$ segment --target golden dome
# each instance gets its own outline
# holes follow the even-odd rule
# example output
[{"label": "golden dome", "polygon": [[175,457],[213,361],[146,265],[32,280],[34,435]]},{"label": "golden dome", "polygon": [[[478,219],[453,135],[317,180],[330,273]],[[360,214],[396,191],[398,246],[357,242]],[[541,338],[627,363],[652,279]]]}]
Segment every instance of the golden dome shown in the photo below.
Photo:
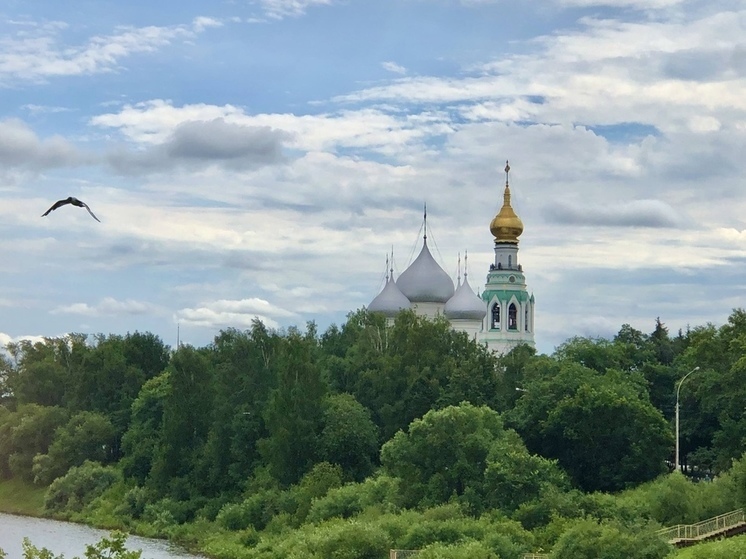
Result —
[{"label": "golden dome", "polygon": [[504,203],[498,214],[494,217],[490,224],[490,229],[497,242],[518,243],[518,237],[523,233],[523,223],[516,214],[511,206],[510,197],[510,191],[508,179],[508,175],[510,168],[506,161],[505,173],[506,171],[506,181],[504,195]]}]

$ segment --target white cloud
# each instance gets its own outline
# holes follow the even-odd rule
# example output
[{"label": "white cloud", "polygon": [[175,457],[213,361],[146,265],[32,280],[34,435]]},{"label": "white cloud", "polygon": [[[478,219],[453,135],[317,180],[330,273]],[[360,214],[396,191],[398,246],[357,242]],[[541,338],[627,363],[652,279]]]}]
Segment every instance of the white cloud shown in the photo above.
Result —
[{"label": "white cloud", "polygon": [[639,200],[629,201],[621,200],[615,201],[607,200],[601,205],[594,205],[581,202],[570,203],[561,200],[556,203],[544,207],[544,215],[548,217],[550,221],[557,223],[583,225],[621,227],[678,227],[684,224],[682,217],[669,205],[658,200]]},{"label": "white cloud", "polygon": [[258,0],[267,16],[274,19],[282,19],[286,17],[295,17],[304,15],[309,8],[316,6],[332,5],[332,0]]},{"label": "white cloud", "polygon": [[83,156],[70,142],[61,136],[57,135],[41,140],[29,126],[19,119],[11,118],[0,122],[0,164],[10,167],[21,166],[27,166],[37,169],[68,165],[72,165],[83,162]]},{"label": "white cloud", "polygon": [[387,61],[380,64],[385,70],[402,75],[407,73],[407,69],[404,67],[392,61]]},{"label": "white cloud", "polygon": [[149,303],[129,299],[122,301],[117,300],[111,297],[106,297],[97,304],[91,305],[84,303],[77,303],[58,307],[51,311],[52,314],[74,314],[93,317],[131,315],[140,315],[150,313],[157,311],[157,307]]},{"label": "white cloud", "polygon": [[8,344],[13,343],[18,343],[22,341],[28,341],[34,344],[37,343],[44,343],[45,339],[45,336],[28,335],[12,336],[2,332],[0,332],[0,353],[6,353],[6,349]]},{"label": "white cloud", "polygon": [[119,112],[99,115],[92,118],[90,123],[96,127],[118,129],[128,140],[145,145],[165,144],[171,140],[178,127],[190,123],[218,121],[228,125],[236,125],[252,128],[270,128],[286,134],[285,145],[293,148],[310,151],[334,151],[338,148],[348,148],[378,150],[388,155],[401,154],[402,148],[412,143],[417,144],[429,136],[451,132],[450,117],[443,113],[429,112],[402,115],[375,109],[346,110],[331,114],[303,115],[285,114],[248,114],[241,108],[230,105],[221,106],[202,104],[175,106],[168,100],[152,100],[134,105],[125,105]]},{"label": "white cloud", "polygon": [[666,8],[682,4],[688,0],[554,0],[564,7],[591,7],[600,6],[624,8],[633,8],[645,10]]},{"label": "white cloud", "polygon": [[245,328],[250,327],[253,320],[259,320],[269,327],[278,328],[277,318],[297,317],[295,313],[274,305],[263,299],[257,298],[236,300],[219,300],[203,304],[203,306],[196,308],[185,308],[178,311],[174,317],[175,321],[189,325],[212,328],[225,328],[230,327]]},{"label": "white cloud", "polygon": [[746,88],[746,75],[742,61],[746,46],[746,10],[640,22],[611,19],[583,18],[579,27],[560,31],[534,39],[517,54],[510,54],[474,68],[465,76],[459,78],[430,76],[400,78],[389,84],[371,87],[337,97],[338,101],[347,103],[458,104],[466,117],[479,119],[494,119],[520,122],[616,124],[632,121],[651,124],[663,131],[689,130],[691,119],[696,115],[721,122],[724,127],[735,127],[746,115],[746,98],[740,92]]},{"label": "white cloud", "polygon": [[208,28],[214,28],[223,26],[223,24],[220,20],[210,17],[200,16],[193,19],[192,26],[195,32],[199,33],[203,31]]},{"label": "white cloud", "polygon": [[33,33],[21,32],[0,40],[0,84],[16,80],[29,80],[38,81],[57,76],[73,76],[112,71],[116,69],[121,60],[133,54],[153,52],[178,40],[190,39],[207,28],[219,25],[218,20],[198,16],[191,25],[131,27],[121,25],[112,35],[93,36],[84,44],[75,46],[62,44],[59,35],[65,29],[66,25],[48,26],[35,26]]},{"label": "white cloud", "polygon": [[26,110],[33,115],[37,115],[47,113],[58,113],[69,112],[75,110],[68,107],[54,106],[31,104],[26,104],[21,107]]},{"label": "white cloud", "polygon": [[[726,305],[739,302],[737,288],[708,296],[720,306],[711,312],[684,299],[707,300],[708,281],[687,275],[741,270],[746,211],[741,178],[746,172],[745,48],[746,11],[710,14],[704,4],[699,9],[641,14],[632,10],[598,10],[615,18],[587,18],[532,40],[513,43],[506,53],[457,73],[416,77],[399,76],[371,87],[308,106],[245,97],[246,106],[226,103],[233,96],[219,84],[165,100],[172,85],[155,79],[152,88],[124,88],[115,108],[94,104],[81,114],[90,128],[69,133],[68,138],[94,135],[96,160],[109,162],[72,178],[62,171],[49,172],[9,193],[0,190],[0,252],[7,282],[42,281],[55,314],[45,320],[70,321],[72,316],[117,316],[113,328],[145,323],[153,317],[203,328],[248,327],[255,316],[273,327],[310,319],[335,320],[375,297],[385,253],[395,246],[398,274],[418,251],[422,201],[428,201],[433,253],[455,278],[456,253],[468,248],[471,284],[476,288],[493,257],[488,224],[501,203],[504,159],[511,158],[513,202],[527,229],[521,239],[521,260],[537,299],[537,325],[542,345],[578,333],[614,333],[621,323],[675,313],[680,323],[700,316],[717,321]],[[76,157],[56,156],[46,130],[74,115],[40,117],[38,133],[20,121],[0,123],[0,160],[21,170],[65,165]],[[64,189],[88,201],[105,226],[72,212],[41,220],[38,216],[58,193]],[[301,15],[313,2],[266,2],[277,18]],[[564,5],[646,9],[637,0],[566,1]],[[139,286],[134,299],[100,299],[125,277]],[[53,41],[33,48],[63,56],[62,25],[44,31]],[[195,18],[170,43],[222,22],[211,18]],[[126,49],[93,64],[94,71],[116,70],[131,50]],[[406,70],[393,61],[382,66],[397,75]],[[334,82],[332,91],[344,92],[355,86]],[[674,3],[654,0],[648,5],[663,8]],[[379,58],[372,58],[373,73],[380,75]],[[139,165],[135,181],[127,165]],[[60,306],[62,301],[100,301]],[[89,43],[68,53],[71,60]],[[159,301],[149,311],[144,300]]]}]

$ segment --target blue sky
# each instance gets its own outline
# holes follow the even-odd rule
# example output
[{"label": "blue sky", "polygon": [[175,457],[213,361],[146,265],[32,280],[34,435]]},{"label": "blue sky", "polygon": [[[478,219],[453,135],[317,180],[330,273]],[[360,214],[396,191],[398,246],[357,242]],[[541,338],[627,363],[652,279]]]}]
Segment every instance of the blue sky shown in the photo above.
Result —
[{"label": "blue sky", "polygon": [[[14,2],[0,9],[0,343],[31,337],[150,330],[173,346],[178,323],[183,342],[208,344],[222,327],[247,328],[255,316],[279,328],[315,320],[322,329],[369,303],[381,287],[386,252],[394,248],[397,275],[415,256],[424,201],[437,259],[456,278],[458,252],[469,251],[470,284],[482,284],[493,256],[489,222],[501,205],[504,161],[510,158],[513,205],[525,224],[519,255],[535,298],[537,346],[545,353],[572,335],[612,336],[624,322],[650,333],[658,316],[674,333],[681,327],[723,322],[734,307],[744,306],[746,133],[746,2],[691,0],[381,0],[259,0],[155,2]],[[40,217],[55,200],[73,195],[87,202],[102,222],[71,206]]]}]

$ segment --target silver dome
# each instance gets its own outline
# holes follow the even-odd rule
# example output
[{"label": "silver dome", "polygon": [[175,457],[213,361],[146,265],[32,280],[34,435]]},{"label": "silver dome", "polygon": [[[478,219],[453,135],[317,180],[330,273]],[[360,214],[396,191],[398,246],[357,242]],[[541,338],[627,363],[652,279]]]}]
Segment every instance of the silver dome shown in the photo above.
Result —
[{"label": "silver dome", "polygon": [[368,311],[381,313],[388,317],[394,317],[400,310],[410,308],[410,300],[402,293],[393,279],[388,279],[383,289],[373,300],[368,307]]},{"label": "silver dome", "polygon": [[444,306],[444,313],[447,318],[452,319],[461,319],[482,320],[486,315],[486,305],[484,301],[476,295],[470,286],[466,275],[463,282],[452,296]]},{"label": "silver dome", "polygon": [[396,282],[402,293],[413,303],[424,302],[446,303],[454,294],[454,286],[450,277],[437,263],[432,256],[425,241],[419,255],[415,260],[400,276]]}]

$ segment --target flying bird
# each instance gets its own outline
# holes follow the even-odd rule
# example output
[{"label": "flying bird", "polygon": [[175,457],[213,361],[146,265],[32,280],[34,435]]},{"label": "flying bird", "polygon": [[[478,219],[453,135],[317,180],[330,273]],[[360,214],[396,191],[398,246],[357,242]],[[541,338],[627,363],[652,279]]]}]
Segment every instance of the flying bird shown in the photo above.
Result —
[{"label": "flying bird", "polygon": [[74,197],[68,197],[68,198],[55,202],[41,217],[47,216],[51,212],[65,205],[70,204],[77,207],[84,207],[88,212],[96,221],[100,221],[91,210],[87,204],[78,199]]}]

